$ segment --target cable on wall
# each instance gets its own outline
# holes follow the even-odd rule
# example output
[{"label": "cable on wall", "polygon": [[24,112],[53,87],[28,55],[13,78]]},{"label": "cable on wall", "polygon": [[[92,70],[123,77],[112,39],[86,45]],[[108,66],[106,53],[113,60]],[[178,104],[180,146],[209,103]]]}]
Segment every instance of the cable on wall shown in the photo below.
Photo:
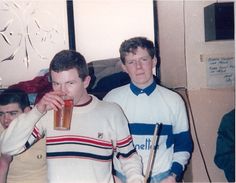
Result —
[{"label": "cable on wall", "polygon": [[199,148],[200,154],[202,158],[204,166],[208,179],[210,183],[212,182],[210,177],[208,169],[206,163],[202,150],[198,136],[195,122],[193,114],[192,109],[190,102],[189,96],[188,93],[188,89],[186,92],[187,102],[187,104],[189,108],[191,120],[192,120],[193,128],[195,135],[197,144]]},{"label": "cable on wall", "polygon": [[[186,95],[187,99],[186,103],[187,101],[187,105],[189,108],[190,116],[192,121],[193,127],[193,131],[194,129],[197,144],[199,148],[200,154],[203,161],[204,166],[209,182],[211,183],[212,181],[210,177],[206,162],[204,157],[200,143],[198,136],[195,122],[192,109],[190,102],[189,95],[188,96],[188,91],[186,88]],[[185,29],[186,31],[185,12],[185,0],[183,0],[183,17],[184,33],[184,54],[185,66],[187,72],[187,64],[186,51],[186,33]],[[186,71],[186,79],[187,77],[187,73]]]}]

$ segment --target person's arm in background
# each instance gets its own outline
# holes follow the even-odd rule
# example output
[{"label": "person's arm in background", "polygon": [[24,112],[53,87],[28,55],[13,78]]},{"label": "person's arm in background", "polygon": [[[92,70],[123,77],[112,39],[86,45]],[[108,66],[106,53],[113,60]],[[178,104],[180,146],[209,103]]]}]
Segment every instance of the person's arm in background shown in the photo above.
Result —
[{"label": "person's arm in background", "polygon": [[234,182],[235,180],[235,130],[235,110],[234,110],[222,117],[221,123],[218,130],[218,134],[216,144],[216,151],[214,159],[215,164],[221,169],[224,170],[225,175],[227,180],[230,182]]},{"label": "person's arm in background", "polygon": [[12,156],[7,155],[3,154],[1,154],[0,159],[0,183],[6,183],[8,170],[11,162],[12,160]]}]

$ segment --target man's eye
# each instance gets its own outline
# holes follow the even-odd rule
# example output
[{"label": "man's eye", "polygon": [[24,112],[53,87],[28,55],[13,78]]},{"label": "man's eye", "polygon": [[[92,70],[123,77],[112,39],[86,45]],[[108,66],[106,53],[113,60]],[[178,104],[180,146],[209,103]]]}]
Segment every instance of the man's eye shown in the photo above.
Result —
[{"label": "man's eye", "polygon": [[19,113],[17,112],[10,112],[10,115],[13,116],[17,115]]},{"label": "man's eye", "polygon": [[133,61],[127,61],[127,64],[133,64],[135,62]]},{"label": "man's eye", "polygon": [[4,113],[0,113],[0,117],[4,115]]},{"label": "man's eye", "polygon": [[55,87],[59,86],[59,84],[57,83],[53,83],[51,84]]},{"label": "man's eye", "polygon": [[72,81],[70,82],[68,82],[67,85],[72,85],[76,82]]},{"label": "man's eye", "polygon": [[147,62],[151,59],[147,58],[142,58],[141,61],[143,62]]}]

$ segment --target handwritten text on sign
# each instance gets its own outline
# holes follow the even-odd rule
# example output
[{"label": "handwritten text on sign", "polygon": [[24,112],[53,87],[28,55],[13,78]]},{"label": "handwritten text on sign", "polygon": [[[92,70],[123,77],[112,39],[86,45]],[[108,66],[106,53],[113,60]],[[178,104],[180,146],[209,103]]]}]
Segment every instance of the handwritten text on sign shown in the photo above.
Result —
[{"label": "handwritten text on sign", "polygon": [[207,64],[207,81],[208,87],[213,87],[211,88],[220,87],[224,87],[233,86],[235,81],[235,65],[234,56],[220,56],[218,57],[208,57]]}]

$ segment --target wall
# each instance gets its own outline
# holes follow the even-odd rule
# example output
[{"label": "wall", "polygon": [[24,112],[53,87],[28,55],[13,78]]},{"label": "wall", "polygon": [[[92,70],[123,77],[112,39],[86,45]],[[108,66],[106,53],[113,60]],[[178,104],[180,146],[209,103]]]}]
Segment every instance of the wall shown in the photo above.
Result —
[{"label": "wall", "polygon": [[74,6],[76,41],[76,48],[84,54],[88,62],[94,60],[118,57],[119,55],[119,47],[122,41],[131,37],[136,36],[146,36],[153,40],[154,40],[154,34],[153,11],[153,7],[152,0],[91,0],[74,0]]},{"label": "wall", "polygon": [[184,33],[184,28],[185,30],[183,19],[183,2],[179,1],[157,1],[158,11],[159,35],[160,48],[161,66],[161,75],[162,85],[173,88],[178,87],[187,87],[186,68],[186,63],[184,62],[185,58]]},{"label": "wall", "polygon": [[[186,173],[186,181],[199,182],[209,182],[204,165],[204,159],[212,182],[226,182],[223,172],[215,166],[213,160],[215,151],[216,135],[220,120],[223,114],[231,110],[235,105],[235,91],[234,84],[230,87],[221,87],[209,88],[207,84],[206,61],[201,59],[203,55],[213,55],[224,54],[229,55],[234,54],[234,41],[220,41],[204,42],[204,25],[203,8],[208,5],[217,2],[215,1],[158,1],[159,30],[161,61],[161,76],[162,84],[169,87],[174,88],[183,95],[185,101],[189,103],[188,107],[190,119],[190,127],[194,142],[194,152],[190,164]],[[200,146],[196,143],[198,138]],[[200,153],[202,150],[203,158]]]},{"label": "wall", "polygon": [[[22,81],[33,79],[41,69],[47,68],[51,60],[55,53],[63,49],[68,49],[67,21],[66,8],[66,0],[2,0],[0,3],[0,76],[0,84],[7,86]],[[76,50],[80,51],[85,57],[88,62],[100,59],[114,58],[119,56],[119,47],[122,41],[133,36],[146,36],[154,41],[154,31],[152,0],[74,0],[74,13]],[[9,45],[6,40],[9,40]]]},{"label": "wall", "polygon": [[54,0],[49,1],[45,0],[35,1],[24,1],[20,0],[8,1],[2,0],[0,3],[0,72],[0,84],[7,86],[22,81],[33,79],[39,72],[43,68],[48,68],[49,63],[55,53],[63,49],[68,49],[67,26],[66,5],[66,1],[62,0],[57,0],[56,9]]}]

